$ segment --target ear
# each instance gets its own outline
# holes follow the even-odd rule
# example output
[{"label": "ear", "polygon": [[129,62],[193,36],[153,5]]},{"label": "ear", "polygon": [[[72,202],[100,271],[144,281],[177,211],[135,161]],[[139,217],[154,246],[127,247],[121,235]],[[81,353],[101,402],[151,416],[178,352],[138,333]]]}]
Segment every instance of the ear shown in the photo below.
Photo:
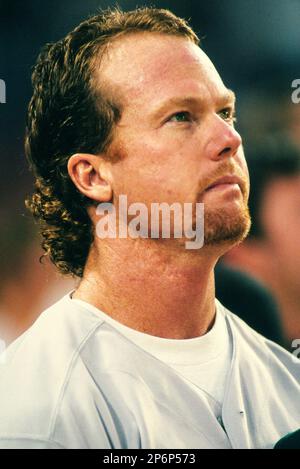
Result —
[{"label": "ear", "polygon": [[100,156],[91,154],[79,153],[71,156],[68,162],[68,173],[73,182],[80,192],[89,198],[98,202],[108,202],[111,200],[113,191],[112,188],[112,174],[110,170],[111,163]]}]

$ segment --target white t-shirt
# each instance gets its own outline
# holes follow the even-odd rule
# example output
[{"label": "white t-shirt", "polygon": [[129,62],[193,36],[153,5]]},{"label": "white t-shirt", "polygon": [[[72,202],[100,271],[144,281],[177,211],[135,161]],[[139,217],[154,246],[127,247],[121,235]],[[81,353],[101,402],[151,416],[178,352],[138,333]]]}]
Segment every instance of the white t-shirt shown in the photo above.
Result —
[{"label": "white t-shirt", "polygon": [[179,373],[198,387],[207,394],[207,400],[211,408],[217,419],[221,422],[222,406],[225,391],[226,379],[229,373],[232,355],[232,344],[225,318],[221,313],[216,310],[216,318],[213,326],[211,330],[203,336],[190,339],[179,340],[162,338],[140,332],[122,324],[92,305],[79,299],[72,298],[73,291],[69,294],[73,301],[84,306],[88,310],[97,314],[105,321],[109,323],[134,343],[158,359],[172,367]]},{"label": "white t-shirt", "polygon": [[223,429],[217,420],[206,393],[175,369],[136,344],[96,312],[65,295],[62,299],[43,312],[31,327],[7,348],[4,362],[0,364],[0,448],[91,449],[179,448],[183,449],[202,448],[272,448],[279,439],[300,427],[300,361],[280,347],[258,334],[216,300],[217,314],[223,316],[227,325],[233,350],[231,364],[226,383],[222,409]]}]

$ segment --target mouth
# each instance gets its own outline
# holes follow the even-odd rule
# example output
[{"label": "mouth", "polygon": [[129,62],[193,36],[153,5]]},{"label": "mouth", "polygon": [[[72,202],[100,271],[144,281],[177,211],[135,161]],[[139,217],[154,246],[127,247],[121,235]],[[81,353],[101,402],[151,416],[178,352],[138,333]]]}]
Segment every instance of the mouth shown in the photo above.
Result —
[{"label": "mouth", "polygon": [[219,191],[231,189],[241,191],[241,185],[242,183],[240,178],[236,176],[230,175],[219,178],[215,181],[206,188],[204,192],[213,191]]}]

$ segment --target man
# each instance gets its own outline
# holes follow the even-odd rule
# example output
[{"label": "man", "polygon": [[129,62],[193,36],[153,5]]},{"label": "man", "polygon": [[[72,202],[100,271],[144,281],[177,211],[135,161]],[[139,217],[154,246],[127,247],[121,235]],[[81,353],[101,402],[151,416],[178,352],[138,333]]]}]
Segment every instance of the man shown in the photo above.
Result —
[{"label": "man", "polygon": [[[166,10],[142,9],[124,13],[118,10],[108,11],[83,23],[63,40],[47,47],[37,64],[33,76],[34,93],[29,109],[26,150],[36,177],[36,190],[28,204],[35,216],[44,222],[42,229],[44,250],[60,270],[82,278],[79,287],[43,313],[33,325],[7,349],[7,359],[0,378],[0,442],[1,447],[69,448],[270,448],[284,435],[297,429],[300,421],[300,362],[279,347],[256,333],[223,307],[215,298],[213,269],[218,257],[246,236],[250,223],[247,205],[249,190],[248,174],[240,137],[234,128],[234,95],[225,86],[210,60],[198,46],[198,39],[186,23]],[[124,194],[129,204],[142,203],[150,214],[154,203],[192,204],[193,214],[187,220],[188,234],[198,223],[197,204],[205,204],[204,245],[197,249],[187,249],[187,234],[176,237],[178,219],[172,222],[172,236],[164,239],[161,228],[156,237],[138,236],[128,229],[128,236],[104,236],[99,227],[99,203],[112,203],[117,209]],[[122,214],[117,217],[123,234],[130,222]]]},{"label": "man", "polygon": [[263,144],[257,144],[255,148],[249,149],[248,163],[252,188],[249,203],[252,220],[252,225],[249,237],[245,242],[231,250],[225,257],[226,264],[246,272],[261,282],[269,289],[277,303],[281,316],[287,348],[291,349],[295,340],[300,339],[300,252],[298,246],[299,242],[300,224],[299,208],[300,204],[300,150],[282,136],[268,138]]}]

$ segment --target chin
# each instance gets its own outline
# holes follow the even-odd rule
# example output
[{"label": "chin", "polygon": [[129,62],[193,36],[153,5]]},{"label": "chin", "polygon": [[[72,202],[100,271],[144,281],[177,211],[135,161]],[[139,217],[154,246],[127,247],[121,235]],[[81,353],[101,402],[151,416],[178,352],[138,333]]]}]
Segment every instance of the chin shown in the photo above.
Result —
[{"label": "chin", "polygon": [[220,212],[206,212],[204,220],[204,245],[213,245],[230,244],[234,245],[244,240],[248,235],[251,225],[251,220],[248,208],[247,208],[237,213],[226,213],[226,211]]}]

